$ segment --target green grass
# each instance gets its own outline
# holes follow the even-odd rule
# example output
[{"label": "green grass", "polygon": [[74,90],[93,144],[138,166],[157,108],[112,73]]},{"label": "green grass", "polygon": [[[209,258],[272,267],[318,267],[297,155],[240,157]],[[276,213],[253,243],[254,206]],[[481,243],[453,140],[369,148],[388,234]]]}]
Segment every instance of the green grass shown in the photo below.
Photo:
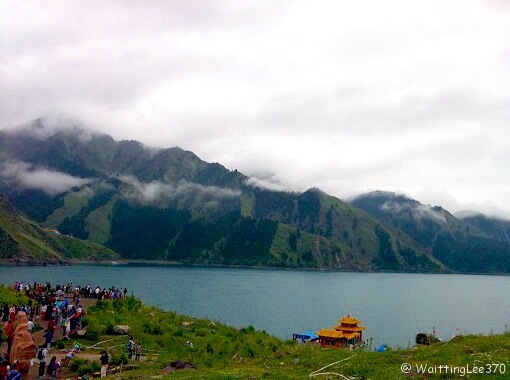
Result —
[{"label": "green grass", "polygon": [[28,302],[28,298],[21,293],[15,292],[11,286],[14,284],[9,284],[5,285],[0,283],[0,304],[7,303],[5,304],[12,305],[14,304],[19,305],[23,305]]},{"label": "green grass", "polygon": [[64,198],[64,205],[56,210],[48,217],[44,223],[45,226],[53,227],[53,228],[58,226],[63,222],[66,217],[71,217],[78,214],[87,204],[94,194],[94,192],[87,189],[81,190],[82,191],[68,193]]},{"label": "green grass", "polygon": [[[133,296],[123,300],[102,301],[88,309],[85,325],[88,330],[88,339],[77,339],[84,352],[98,352],[106,347],[110,353],[112,364],[126,362],[126,350],[127,336],[113,336],[113,327],[116,323],[128,325],[136,342],[141,342],[144,349],[145,360],[139,363],[134,362],[135,368],[122,374],[108,377],[114,379],[133,379],[143,375],[161,376],[163,368],[173,360],[183,360],[194,364],[197,370],[188,369],[164,375],[164,379],[291,379],[309,379],[309,375],[330,364],[337,363],[322,371],[339,374],[352,379],[498,379],[508,379],[510,368],[510,333],[486,336],[477,335],[459,336],[447,342],[426,346],[392,350],[382,353],[372,352],[369,341],[365,350],[352,351],[345,349],[326,349],[316,345],[302,345],[289,341],[285,341],[256,330],[249,326],[242,329],[235,329],[218,322],[206,319],[198,319],[144,305]],[[487,368],[492,364],[498,364],[492,368],[505,373],[463,376],[449,373],[439,373],[439,366],[446,365],[456,367],[458,371],[468,368],[472,371],[474,366]],[[11,288],[0,287],[0,303],[25,303],[27,299],[19,299]],[[81,373],[97,365],[77,360],[74,367]],[[417,366],[431,366],[437,373],[417,374]],[[401,373],[402,363],[410,363],[412,370],[410,374]],[[339,379],[337,375],[312,377],[316,379]],[[98,346],[99,350],[86,348],[100,341],[107,341]],[[183,328],[183,322],[194,322],[187,328]],[[72,340],[66,343],[65,348],[76,342]],[[188,345],[187,341],[193,342],[193,349]]]},{"label": "green grass", "polygon": [[111,250],[101,245],[91,242],[61,235],[49,235],[48,237],[53,243],[54,247],[62,254],[64,258],[72,260],[89,260],[93,261],[96,260],[103,261],[114,260],[118,258],[117,254]]},{"label": "green grass", "polygon": [[4,248],[1,253],[3,257],[8,257],[16,252],[22,252],[23,258],[35,262],[51,262],[57,260],[108,260],[117,259],[118,255],[111,250],[100,245],[90,242],[59,235],[45,230],[33,222],[0,205],[0,228],[4,237]]},{"label": "green grass", "polygon": [[111,224],[109,218],[111,217],[113,205],[115,203],[115,199],[113,199],[105,205],[100,207],[92,212],[85,218],[86,228],[89,233],[88,240],[101,244],[105,244],[110,238],[110,234]]},{"label": "green grass", "polygon": [[255,200],[251,195],[242,193],[241,198],[241,215],[246,216],[252,216]]},{"label": "green grass", "polygon": [[[327,370],[357,379],[436,379],[459,378],[438,373],[424,375],[416,373],[415,366],[411,375],[402,374],[400,367],[404,363],[409,363],[413,366],[425,364],[432,366],[446,365],[455,366],[479,366],[494,363],[504,363],[510,372],[510,334],[487,336],[468,336],[458,337],[449,342],[415,348],[392,350],[380,354],[367,349],[358,351],[326,349],[316,345],[301,345],[279,339],[249,327],[238,330],[215,321],[188,317],[172,312],[165,312],[142,304],[133,297],[121,301],[101,302],[95,307],[90,308],[87,320],[88,328],[98,340],[112,339],[111,333],[115,324],[126,324],[131,327],[135,341],[140,341],[144,347],[156,355],[130,376],[140,373],[149,374],[160,374],[163,367],[173,360],[179,359],[193,363],[198,369],[178,371],[164,377],[174,379],[247,379],[251,378],[286,379],[306,379],[313,372],[329,364],[345,359]],[[499,374],[486,377],[492,379],[502,379],[507,377]],[[122,354],[123,347],[114,349],[113,354],[117,356]],[[182,322],[194,322],[188,329],[184,329]],[[195,347],[189,348],[186,341],[191,341]],[[320,379],[329,378],[320,375]],[[331,379],[339,377],[331,375]]]},{"label": "green grass", "polygon": [[[354,263],[359,256],[354,250],[338,241],[333,242],[324,237],[311,234],[303,231],[299,231],[295,227],[281,223],[279,223],[277,232],[273,240],[270,250],[271,255],[275,258],[274,261],[283,263],[288,267],[298,267],[328,269],[339,269],[337,259],[342,262],[346,262],[346,256]],[[295,251],[290,245],[290,238],[292,234],[296,237]]]}]

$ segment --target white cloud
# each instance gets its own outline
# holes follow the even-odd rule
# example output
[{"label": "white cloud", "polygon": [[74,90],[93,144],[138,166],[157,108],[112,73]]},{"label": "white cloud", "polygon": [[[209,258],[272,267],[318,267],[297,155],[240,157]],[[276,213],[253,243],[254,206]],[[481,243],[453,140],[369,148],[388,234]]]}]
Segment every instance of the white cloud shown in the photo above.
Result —
[{"label": "white cloud", "polygon": [[387,201],[379,207],[380,209],[397,213],[404,211],[410,211],[413,218],[417,220],[425,218],[434,220],[438,223],[446,224],[446,219],[444,215],[440,212],[434,209],[430,205],[419,204],[401,203],[394,201]]},{"label": "white cloud", "polygon": [[98,133],[91,130],[89,126],[84,125],[81,121],[73,119],[62,113],[57,114],[51,114],[42,116],[25,124],[21,125],[14,129],[7,129],[6,133],[16,133],[21,132],[40,140],[44,140],[60,132],[73,133],[82,142],[87,142],[91,140],[94,133]]},{"label": "white cloud", "polygon": [[79,187],[92,182],[94,179],[74,177],[65,173],[55,171],[42,167],[34,167],[30,164],[23,162],[6,162],[1,165],[0,174],[3,180],[10,181],[16,181],[24,188],[42,190],[48,194],[53,195],[65,192],[75,187]]},{"label": "white cloud", "polygon": [[245,182],[246,185],[256,187],[261,189],[265,189],[277,191],[281,191],[285,190],[285,187],[278,178],[278,177],[275,173],[267,172],[263,172],[259,173],[248,173],[249,178]]},{"label": "white cloud", "polygon": [[164,199],[171,200],[178,200],[182,198],[187,198],[196,196],[197,194],[209,200],[209,202],[213,202],[223,198],[231,198],[238,197],[242,194],[240,191],[227,188],[223,188],[215,186],[206,186],[196,183],[181,181],[176,184],[164,183],[160,181],[152,181],[148,183],[140,182],[135,176],[119,176],[120,180],[129,184],[136,188],[144,201],[152,202]]}]

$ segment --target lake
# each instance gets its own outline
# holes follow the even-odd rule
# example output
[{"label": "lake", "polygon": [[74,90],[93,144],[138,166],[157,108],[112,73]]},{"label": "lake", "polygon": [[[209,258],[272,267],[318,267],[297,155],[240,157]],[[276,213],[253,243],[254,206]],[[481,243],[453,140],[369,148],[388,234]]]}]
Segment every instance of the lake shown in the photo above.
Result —
[{"label": "lake", "polygon": [[417,332],[431,332],[435,328],[440,339],[450,339],[459,329],[463,333],[502,333],[510,326],[510,277],[502,276],[384,273],[365,273],[219,268],[156,267],[146,266],[83,266],[64,267],[24,267],[0,266],[0,283],[10,284],[16,281],[66,283],[107,287],[111,286],[126,287],[147,304],[197,317],[205,317],[236,326],[251,326],[285,339],[291,338],[293,333],[332,327],[343,316],[349,314],[361,320],[366,327],[364,338],[373,337],[376,345],[386,343],[392,346],[406,347],[409,343],[413,344]]}]

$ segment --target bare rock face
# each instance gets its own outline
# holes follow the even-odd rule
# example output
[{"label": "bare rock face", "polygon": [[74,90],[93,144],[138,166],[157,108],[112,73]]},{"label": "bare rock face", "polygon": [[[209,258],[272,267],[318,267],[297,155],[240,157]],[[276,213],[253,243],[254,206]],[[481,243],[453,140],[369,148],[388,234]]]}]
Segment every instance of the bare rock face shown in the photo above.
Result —
[{"label": "bare rock face", "polygon": [[130,327],[126,325],[115,325],[113,329],[115,334],[124,335],[129,334],[130,330]]},{"label": "bare rock face", "polygon": [[428,345],[440,342],[440,338],[439,340],[435,335],[431,334],[424,333],[420,333],[416,335],[416,344],[424,345]]},{"label": "bare rock face", "polygon": [[19,363],[18,370],[25,373],[29,371],[30,360],[36,357],[36,352],[37,348],[31,335],[28,330],[28,319],[25,312],[18,312],[17,326],[14,334],[14,338],[10,356],[10,361],[12,364],[16,359]]},{"label": "bare rock face", "polygon": [[186,369],[196,369],[195,365],[191,363],[185,361],[179,360],[175,360],[171,362],[167,366],[163,368],[163,373],[167,373],[179,370]]}]

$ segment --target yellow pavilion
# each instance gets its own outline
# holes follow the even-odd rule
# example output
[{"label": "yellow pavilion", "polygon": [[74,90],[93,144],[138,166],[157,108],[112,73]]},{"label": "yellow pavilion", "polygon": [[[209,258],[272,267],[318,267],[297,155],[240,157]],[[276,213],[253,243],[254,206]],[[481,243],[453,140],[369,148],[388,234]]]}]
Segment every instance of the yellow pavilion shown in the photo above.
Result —
[{"label": "yellow pavilion", "polygon": [[363,326],[357,326],[362,322],[348,315],[338,321],[338,325],[332,329],[322,329],[317,332],[320,344],[324,347],[342,348],[352,344],[355,345],[362,342],[362,332],[367,328]]}]

